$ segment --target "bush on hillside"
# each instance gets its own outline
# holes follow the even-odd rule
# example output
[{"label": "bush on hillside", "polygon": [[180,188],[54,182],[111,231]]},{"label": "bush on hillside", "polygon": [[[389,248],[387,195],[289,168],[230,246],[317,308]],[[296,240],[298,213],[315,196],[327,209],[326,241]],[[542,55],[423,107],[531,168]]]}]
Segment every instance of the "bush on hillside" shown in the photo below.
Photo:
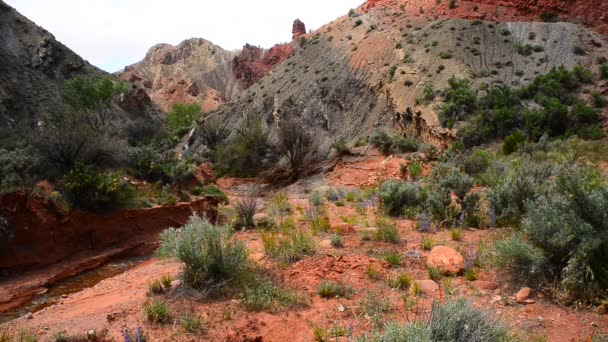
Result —
[{"label": "bush on hillside", "polygon": [[520,250],[527,251],[520,256],[514,255],[505,247],[498,249],[499,258],[503,264],[516,267],[526,275],[536,275],[548,285],[556,283],[564,298],[570,300],[599,298],[607,294],[608,282],[608,268],[605,262],[608,252],[608,185],[600,177],[598,173],[580,166],[567,165],[560,168],[554,182],[533,201],[527,203],[525,215],[522,222],[522,233],[525,238],[517,237],[512,239],[518,239],[502,245],[518,245]]},{"label": "bush on hillside", "polygon": [[384,182],[379,186],[377,194],[381,205],[383,209],[388,215],[397,216],[404,214],[404,209],[411,208],[415,210],[422,207],[427,197],[427,192],[423,185],[419,183],[415,183],[396,180],[389,180]]},{"label": "bush on hillside", "polygon": [[166,258],[174,258],[184,263],[183,278],[186,285],[202,291],[212,291],[228,284],[240,276],[247,266],[247,255],[245,247],[242,242],[231,240],[232,230],[226,226],[213,226],[207,219],[194,215],[189,220],[187,224],[180,229],[172,228],[165,230],[160,237],[161,245],[157,252],[159,256]]},{"label": "bush on hillside", "polygon": [[377,148],[383,153],[387,155],[393,153],[413,152],[417,151],[420,146],[419,141],[414,138],[410,137],[405,137],[402,135],[395,133],[389,133],[385,131],[381,130],[376,130],[369,136],[369,141],[373,146]]},{"label": "bush on hillside", "polygon": [[101,171],[94,167],[89,165],[78,164],[76,167],[65,175],[62,180],[62,186],[66,191],[69,199],[74,206],[82,209],[101,212],[106,211],[124,208],[130,206],[134,197],[134,190],[118,173],[110,171]]},{"label": "bush on hillside", "polygon": [[7,150],[0,148],[0,193],[14,190],[20,187],[32,188],[39,179],[40,175],[40,158],[34,154],[31,148],[19,148],[12,150]]},{"label": "bush on hillside", "polygon": [[197,131],[198,135],[209,149],[214,149],[219,145],[225,142],[229,136],[231,132],[227,125],[220,120],[216,116],[211,118],[207,118],[197,127]]},{"label": "bush on hillside", "polygon": [[305,163],[310,157],[315,148],[312,136],[304,130],[302,123],[294,120],[288,120],[280,124],[278,134],[278,144],[277,149],[279,153],[287,158],[290,172],[297,177],[302,170]]},{"label": "bush on hillside", "polygon": [[168,115],[168,122],[170,126],[174,131],[179,131],[191,127],[195,123],[202,118],[202,111],[200,105],[194,104],[175,103],[172,107],[172,111]]}]

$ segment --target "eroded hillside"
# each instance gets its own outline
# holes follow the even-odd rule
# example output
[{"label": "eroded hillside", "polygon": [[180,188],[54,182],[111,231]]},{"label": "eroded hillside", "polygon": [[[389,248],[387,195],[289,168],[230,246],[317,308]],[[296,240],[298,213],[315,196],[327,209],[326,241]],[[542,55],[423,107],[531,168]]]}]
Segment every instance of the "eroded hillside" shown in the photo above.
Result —
[{"label": "eroded hillside", "polygon": [[[454,133],[439,126],[434,103],[418,106],[416,100],[422,96],[428,84],[437,90],[444,89],[452,76],[470,79],[475,87],[503,84],[510,86],[522,85],[558,66],[572,67],[577,64],[592,68],[597,56],[606,55],[606,37],[572,23],[518,22],[486,22],[479,20],[445,19],[427,17],[423,14],[380,6],[345,16],[306,36],[305,46],[292,57],[276,67],[272,72],[230,102],[220,107],[213,115],[226,119],[231,125],[237,128],[245,113],[259,113],[269,127],[276,127],[280,120],[289,117],[300,117],[307,130],[313,131],[322,154],[328,152],[332,142],[341,137],[352,142],[379,126],[400,128],[410,135],[421,136],[423,140],[444,145]],[[196,150],[200,144],[195,140],[191,149]]]}]

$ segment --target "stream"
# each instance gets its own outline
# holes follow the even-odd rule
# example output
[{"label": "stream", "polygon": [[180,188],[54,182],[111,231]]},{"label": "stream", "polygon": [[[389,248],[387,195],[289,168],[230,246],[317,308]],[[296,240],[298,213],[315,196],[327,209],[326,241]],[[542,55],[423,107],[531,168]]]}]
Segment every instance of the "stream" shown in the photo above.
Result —
[{"label": "stream", "polygon": [[62,296],[72,294],[94,286],[103,280],[121,274],[150,259],[152,255],[146,255],[113,260],[96,268],[62,280],[49,287],[47,292],[36,297],[19,307],[0,314],[0,324],[13,320],[30,312],[34,313],[46,307],[54,305],[62,300]]}]

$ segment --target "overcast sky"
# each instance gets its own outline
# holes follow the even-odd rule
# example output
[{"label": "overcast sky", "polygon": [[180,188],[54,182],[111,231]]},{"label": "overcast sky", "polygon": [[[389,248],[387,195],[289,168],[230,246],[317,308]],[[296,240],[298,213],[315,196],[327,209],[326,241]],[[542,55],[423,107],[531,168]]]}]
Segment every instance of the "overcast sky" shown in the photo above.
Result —
[{"label": "overcast sky", "polygon": [[347,13],[349,9],[359,6],[365,0],[314,0],[298,1],[276,0],[218,0],[212,1],[198,0],[4,0],[22,14],[52,33],[59,40],[91,63],[109,72],[113,72],[142,59],[149,47],[159,43],[177,44],[183,40],[194,37],[204,38],[228,50],[239,49],[246,43],[267,47],[290,40],[293,20],[299,18],[306,24],[307,30],[314,29]]}]

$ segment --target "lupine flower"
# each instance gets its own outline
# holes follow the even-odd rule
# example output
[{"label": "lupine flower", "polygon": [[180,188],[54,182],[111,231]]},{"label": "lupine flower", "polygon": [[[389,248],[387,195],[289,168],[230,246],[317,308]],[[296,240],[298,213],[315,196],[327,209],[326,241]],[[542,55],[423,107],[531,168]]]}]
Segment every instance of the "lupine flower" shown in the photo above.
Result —
[{"label": "lupine flower", "polygon": [[496,218],[496,214],[494,208],[490,207],[489,207],[487,212],[488,218],[488,223],[489,227],[493,227],[495,223]]},{"label": "lupine flower", "polygon": [[138,325],[136,331],[136,336],[137,342],[142,342],[141,329],[140,325],[139,327]]},{"label": "lupine flower", "polygon": [[418,223],[417,221],[418,227],[418,231],[421,232],[427,232],[430,230],[431,226],[431,221],[429,217],[425,214],[423,213],[418,216]]}]

